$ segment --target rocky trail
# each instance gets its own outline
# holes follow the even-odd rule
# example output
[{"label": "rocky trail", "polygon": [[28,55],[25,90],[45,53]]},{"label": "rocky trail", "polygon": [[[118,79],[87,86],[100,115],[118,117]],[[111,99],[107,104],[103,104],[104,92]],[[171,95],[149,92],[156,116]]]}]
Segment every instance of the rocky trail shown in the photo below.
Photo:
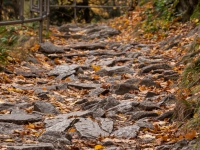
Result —
[{"label": "rocky trail", "polygon": [[114,38],[116,35],[120,36],[120,31],[104,25],[91,25],[84,27],[79,27],[70,24],[61,26],[52,39],[41,44],[39,51],[25,61],[14,68],[13,72],[8,70],[1,74],[0,117],[0,149],[17,150],[87,150],[91,149],[99,150],[101,149],[110,150],[180,150],[191,149],[193,141],[188,140],[184,135],[178,134],[178,126],[172,119],[173,117],[176,98],[174,94],[177,89],[177,81],[179,77],[179,72],[173,68],[177,62],[173,55],[167,55],[164,53],[153,53],[161,47],[168,46],[176,43],[176,39],[167,42],[146,44],[132,41],[124,43],[118,41]]}]

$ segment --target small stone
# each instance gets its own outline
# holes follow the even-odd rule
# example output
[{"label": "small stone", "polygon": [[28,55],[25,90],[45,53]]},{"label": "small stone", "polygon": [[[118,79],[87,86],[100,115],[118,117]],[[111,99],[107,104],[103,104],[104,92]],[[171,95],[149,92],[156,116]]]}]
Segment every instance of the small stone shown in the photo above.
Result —
[{"label": "small stone", "polygon": [[79,83],[75,84],[77,83],[68,83],[68,86],[70,86],[74,87],[78,89],[94,89],[101,86],[100,84],[93,84]]},{"label": "small stone", "polygon": [[141,74],[144,73],[148,73],[153,70],[162,69],[166,70],[167,69],[171,69],[171,67],[169,65],[165,64],[151,64],[153,65],[148,65],[142,68],[140,72]]},{"label": "small stone", "polygon": [[46,131],[56,131],[63,132],[67,130],[70,126],[71,124],[75,119],[76,118],[70,118],[72,119],[67,119],[63,120],[60,122],[55,123],[54,125],[48,128],[46,128]]},{"label": "small stone", "polygon": [[110,133],[106,132],[100,128],[97,122],[93,122],[91,119],[85,118],[80,118],[79,121],[80,122],[78,122],[74,125],[76,129],[79,133],[81,138],[87,138],[92,139],[97,138],[101,136],[102,137],[108,136],[109,134]]},{"label": "small stone", "polygon": [[142,111],[135,111],[137,112],[133,112],[131,118],[128,120],[133,120],[134,121],[142,118],[149,117],[157,117],[158,115],[158,114],[154,112]]},{"label": "small stone", "polygon": [[109,90],[101,88],[97,88],[92,90],[91,90],[89,94],[89,96],[96,97],[100,95],[101,94],[108,93],[109,91]]},{"label": "small stone", "polygon": [[99,118],[100,122],[99,124],[102,129],[107,132],[110,133],[112,132],[114,123],[113,122],[113,121],[107,118]]},{"label": "small stone", "polygon": [[138,88],[131,84],[123,83],[121,84],[117,84],[112,86],[111,88],[114,92],[114,93],[118,95],[122,95],[131,92],[129,91],[140,90]]},{"label": "small stone", "polygon": [[158,120],[164,120],[166,118],[171,118],[173,116],[174,112],[175,111],[171,110],[169,111],[168,111],[164,113],[156,118]]},{"label": "small stone", "polygon": [[51,103],[39,101],[36,101],[32,104],[34,105],[34,109],[32,110],[36,111],[48,114],[58,114],[59,112]]},{"label": "small stone", "polygon": [[[129,112],[133,110],[133,106],[132,103],[134,102],[124,102],[116,106],[109,109],[107,110],[110,111],[115,111],[117,113],[124,113]],[[139,106],[139,103],[138,104]]]},{"label": "small stone", "polygon": [[55,150],[54,146],[50,143],[41,143],[37,144],[24,144],[21,146],[7,146],[7,150]]},{"label": "small stone", "polygon": [[62,47],[55,46],[55,45],[49,42],[44,42],[46,43],[41,43],[40,46],[40,51],[48,54],[57,53],[64,53],[64,48]]},{"label": "small stone", "polygon": [[150,79],[143,79],[139,84],[140,86],[143,85],[147,87],[149,87],[153,86],[157,88],[160,88],[161,86],[157,84],[153,81]]},{"label": "small stone", "polygon": [[133,126],[128,126],[120,128],[112,133],[114,136],[121,138],[135,138],[136,137],[138,132],[140,128],[140,127],[136,125],[131,125]]},{"label": "small stone", "polygon": [[126,93],[124,96],[124,98],[125,100],[130,99],[134,99],[135,95],[134,94]]},{"label": "small stone", "polygon": [[25,124],[31,122],[29,123],[41,121],[42,119],[42,117],[37,115],[23,114],[0,114],[0,121],[2,122],[6,122],[18,124]]},{"label": "small stone", "polygon": [[53,144],[55,148],[62,147],[64,148],[65,145],[70,145],[71,143],[71,141],[69,141],[73,138],[70,135],[63,132],[53,131],[45,131],[39,138],[38,140],[41,142],[48,143],[53,143]]},{"label": "small stone", "polygon": [[57,79],[61,79],[61,80],[68,76],[69,76],[75,73],[78,68],[80,68],[80,66],[75,64],[70,65],[66,64],[61,64],[63,65],[59,65],[57,66],[52,70],[48,73],[48,76],[58,76]]},{"label": "small stone", "polygon": [[0,111],[5,110],[7,110],[15,107],[15,104],[11,103],[0,103]]},{"label": "small stone", "polygon": [[153,97],[159,95],[153,92],[148,91],[145,97],[146,98],[148,98]]},{"label": "small stone", "polygon": [[11,134],[15,131],[13,130],[23,130],[23,126],[19,125],[18,125],[11,123],[0,122],[0,134]]},{"label": "small stone", "polygon": [[130,68],[129,68],[125,66],[117,66],[113,67],[108,67],[100,70],[95,73],[101,76],[111,76],[120,74],[124,74],[130,72]]},{"label": "small stone", "polygon": [[94,118],[99,117],[101,117],[105,115],[105,111],[101,108],[96,109],[98,110],[93,111],[93,116]]}]

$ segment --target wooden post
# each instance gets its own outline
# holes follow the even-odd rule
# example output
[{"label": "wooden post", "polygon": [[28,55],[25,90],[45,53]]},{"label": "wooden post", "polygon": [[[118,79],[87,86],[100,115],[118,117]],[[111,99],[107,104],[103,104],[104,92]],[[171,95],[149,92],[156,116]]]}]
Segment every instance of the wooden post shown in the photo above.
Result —
[{"label": "wooden post", "polygon": [[40,0],[39,3],[39,11],[40,9],[39,13],[40,17],[40,21],[38,22],[40,22],[39,31],[39,42],[42,43],[43,41],[42,42],[42,37],[43,23],[43,17],[42,19],[43,15],[43,0]]},{"label": "wooden post", "polygon": [[74,21],[76,25],[77,23],[77,6],[76,8],[77,4],[77,2],[78,1],[74,0]]}]

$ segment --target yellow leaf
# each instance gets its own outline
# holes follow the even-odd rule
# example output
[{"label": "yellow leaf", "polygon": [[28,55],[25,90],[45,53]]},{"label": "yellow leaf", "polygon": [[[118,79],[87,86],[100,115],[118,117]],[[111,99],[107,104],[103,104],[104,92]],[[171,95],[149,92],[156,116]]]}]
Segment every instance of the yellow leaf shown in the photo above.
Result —
[{"label": "yellow leaf", "polygon": [[26,124],[26,128],[34,129],[35,127],[35,125],[31,123],[30,122],[27,126]]},{"label": "yellow leaf", "polygon": [[96,150],[104,149],[105,148],[101,145],[97,145],[93,148]]},{"label": "yellow leaf", "polygon": [[97,66],[93,64],[92,63],[92,67],[94,71],[97,71],[101,69],[101,67],[99,66]]},{"label": "yellow leaf", "polygon": [[14,139],[5,139],[4,142],[14,142]]}]

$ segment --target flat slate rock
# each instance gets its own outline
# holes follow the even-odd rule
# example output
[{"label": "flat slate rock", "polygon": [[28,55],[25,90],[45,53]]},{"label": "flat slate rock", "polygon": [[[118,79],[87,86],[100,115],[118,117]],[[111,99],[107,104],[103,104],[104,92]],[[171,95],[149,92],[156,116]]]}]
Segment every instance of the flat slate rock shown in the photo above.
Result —
[{"label": "flat slate rock", "polygon": [[23,130],[24,129],[23,126],[14,124],[12,123],[0,122],[0,134],[9,134],[13,133],[14,130]]},{"label": "flat slate rock", "polygon": [[6,122],[18,124],[25,124],[29,122],[31,123],[34,122],[41,121],[42,119],[42,117],[37,115],[23,114],[1,114],[0,117],[0,122]]},{"label": "flat slate rock", "polygon": [[65,132],[50,131],[46,131],[39,137],[38,141],[39,139],[39,142],[48,143],[52,143],[54,145],[55,149],[66,149],[64,148],[65,146],[66,145],[70,145],[71,143],[71,138],[72,138],[69,134],[65,134]]},{"label": "flat slate rock", "polygon": [[49,42],[43,42],[45,43],[41,43],[40,46],[40,51],[48,54],[59,53],[64,53],[65,52],[63,47],[56,46],[53,44]]},{"label": "flat slate rock", "polygon": [[114,124],[112,120],[107,118],[99,118],[100,122],[99,124],[102,129],[107,132],[110,133],[113,131],[113,126]]},{"label": "flat slate rock", "polygon": [[76,68],[77,69],[81,66],[74,64],[70,65],[66,64],[61,64],[63,65],[59,65],[57,66],[52,70],[48,73],[48,76],[59,76],[58,78],[62,79],[75,73],[76,72]]},{"label": "flat slate rock", "polygon": [[7,110],[15,107],[15,104],[9,103],[0,103],[0,111],[5,110]]},{"label": "flat slate rock", "polygon": [[101,87],[101,84],[97,84],[85,83],[68,83],[68,86],[72,86],[78,89],[94,89],[98,87]]},{"label": "flat slate rock", "polygon": [[101,43],[90,43],[79,42],[79,43],[74,44],[76,45],[70,45],[69,48],[70,50],[70,48],[75,49],[89,50],[104,49],[106,48],[105,44]]},{"label": "flat slate rock", "polygon": [[[124,113],[132,111],[134,107],[133,104],[134,103],[136,102],[123,102],[118,105],[107,110],[109,111],[113,111],[117,113]],[[139,103],[138,104],[139,106]]]},{"label": "flat slate rock", "polygon": [[140,86],[143,85],[147,87],[149,87],[153,86],[157,88],[160,88],[161,86],[157,84],[153,81],[150,79],[142,79],[139,84]]},{"label": "flat slate rock", "polygon": [[72,119],[66,119],[60,122],[56,123],[52,126],[48,128],[46,128],[46,131],[56,131],[63,132],[70,127],[71,123],[76,119],[74,118],[70,118]]},{"label": "flat slate rock", "polygon": [[89,96],[96,97],[100,95],[100,94],[107,93],[110,91],[106,89],[104,89],[99,87],[99,88],[94,89],[90,91]]},{"label": "flat slate rock", "polygon": [[78,118],[80,119],[79,122],[78,122],[74,125],[76,129],[80,135],[81,138],[87,138],[92,139],[97,138],[101,136],[102,137],[108,136],[109,134],[109,133],[105,131],[100,128],[97,122],[93,122],[91,119],[85,118]]},{"label": "flat slate rock", "polygon": [[133,120],[134,121],[142,118],[149,117],[157,117],[158,115],[158,114],[154,112],[144,111],[135,111],[137,112],[133,112],[131,118],[128,120]]},{"label": "flat slate rock", "polygon": [[34,108],[32,109],[35,111],[41,112],[47,114],[54,114],[54,115],[59,113],[59,112],[51,103],[40,101],[35,101],[33,104]]},{"label": "flat slate rock", "polygon": [[136,137],[138,132],[140,129],[140,127],[136,125],[131,125],[133,126],[128,126],[120,128],[112,133],[114,136],[121,138],[135,138]]},{"label": "flat slate rock", "polygon": [[7,150],[55,150],[53,145],[50,143],[40,143],[38,144],[24,144],[21,146],[9,146],[8,145]]},{"label": "flat slate rock", "polygon": [[111,87],[111,88],[114,92],[115,94],[119,95],[123,95],[130,92],[130,91],[139,90],[137,87],[131,84],[125,83],[121,83],[123,84],[116,84]]},{"label": "flat slate rock", "polygon": [[111,76],[115,75],[122,74],[130,72],[130,68],[129,68],[125,66],[117,66],[113,67],[109,67],[102,69],[96,72],[98,73],[95,73],[101,76]]},{"label": "flat slate rock", "polygon": [[161,69],[168,70],[172,68],[168,65],[166,64],[150,64],[152,65],[148,65],[142,68],[140,72],[141,74],[144,73],[148,73],[154,70]]},{"label": "flat slate rock", "polygon": [[[85,110],[87,111],[81,111],[73,112],[65,114],[61,114],[57,115],[54,119],[48,120],[47,119],[44,121],[46,129],[47,128],[51,127],[57,124],[57,123],[61,123],[58,125],[60,125],[59,130],[63,130],[69,122],[67,121],[63,123],[62,122],[70,118],[84,117],[88,115],[92,115],[92,113],[93,112],[89,111]],[[50,129],[51,131],[51,128]]]},{"label": "flat slate rock", "polygon": [[88,28],[87,26],[83,31],[85,32],[85,35],[81,37],[83,38],[81,39],[88,40],[89,40],[97,38],[104,38],[109,37],[111,36],[120,34],[120,31],[114,28],[107,26],[102,26],[104,25],[100,26],[94,25]]}]

